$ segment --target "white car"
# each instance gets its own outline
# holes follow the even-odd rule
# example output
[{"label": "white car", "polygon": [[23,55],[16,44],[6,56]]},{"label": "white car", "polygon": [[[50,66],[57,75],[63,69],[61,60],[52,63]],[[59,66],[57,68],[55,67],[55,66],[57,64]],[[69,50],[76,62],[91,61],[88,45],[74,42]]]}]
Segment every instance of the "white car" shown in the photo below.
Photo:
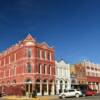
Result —
[{"label": "white car", "polygon": [[59,94],[59,98],[74,97],[78,97],[77,98],[81,96],[82,96],[82,92],[80,90],[72,89],[70,90],[66,90],[66,91]]}]

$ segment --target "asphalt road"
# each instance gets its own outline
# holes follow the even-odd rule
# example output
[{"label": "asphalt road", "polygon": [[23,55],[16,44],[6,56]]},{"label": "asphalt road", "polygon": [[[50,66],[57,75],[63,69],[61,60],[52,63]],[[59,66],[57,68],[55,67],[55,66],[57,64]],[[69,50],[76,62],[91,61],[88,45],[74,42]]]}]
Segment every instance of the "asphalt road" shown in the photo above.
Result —
[{"label": "asphalt road", "polygon": [[[70,98],[60,99],[57,97],[50,99],[51,100],[100,100],[100,96],[88,96],[86,97],[82,97],[78,98],[74,97]],[[4,99],[0,98],[0,100],[6,100],[8,99]],[[42,100],[42,99],[41,98],[41,100]],[[46,99],[45,98],[45,100],[46,100]]]},{"label": "asphalt road", "polygon": [[88,97],[84,97],[76,98],[77,97],[69,98],[61,99],[55,98],[57,99],[51,99],[54,100],[100,100],[100,96],[86,96]]}]

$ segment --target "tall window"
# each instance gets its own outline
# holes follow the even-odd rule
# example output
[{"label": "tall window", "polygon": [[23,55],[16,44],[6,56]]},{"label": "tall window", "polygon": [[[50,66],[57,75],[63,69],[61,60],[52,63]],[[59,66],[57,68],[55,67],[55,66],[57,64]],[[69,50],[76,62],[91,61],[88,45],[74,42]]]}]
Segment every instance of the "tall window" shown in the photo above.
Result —
[{"label": "tall window", "polygon": [[16,66],[14,66],[13,75],[16,75]]},{"label": "tall window", "polygon": [[49,62],[50,60],[50,52],[48,52],[48,57],[47,55]]},{"label": "tall window", "polygon": [[67,70],[65,69],[63,69],[64,73],[64,76],[66,76]]},{"label": "tall window", "polygon": [[41,64],[39,64],[38,67],[38,72],[41,73]]},{"label": "tall window", "polygon": [[44,60],[46,60],[46,51],[44,51]]},{"label": "tall window", "polygon": [[46,74],[46,64],[44,64],[44,74]]},{"label": "tall window", "polygon": [[52,73],[51,72],[51,66],[49,64],[48,69],[48,74]]},{"label": "tall window", "polygon": [[28,48],[28,57],[31,58],[32,56],[32,48]]},{"label": "tall window", "polygon": [[67,87],[67,81],[65,81],[65,90]]},{"label": "tall window", "polygon": [[59,75],[59,69],[57,67],[57,71],[56,69],[57,72],[58,77]]},{"label": "tall window", "polygon": [[38,58],[41,58],[41,52],[39,48],[38,49]]},{"label": "tall window", "polygon": [[59,75],[62,76],[62,68],[59,68]]},{"label": "tall window", "polygon": [[27,63],[27,72],[30,73],[32,72],[32,67],[31,63]]}]

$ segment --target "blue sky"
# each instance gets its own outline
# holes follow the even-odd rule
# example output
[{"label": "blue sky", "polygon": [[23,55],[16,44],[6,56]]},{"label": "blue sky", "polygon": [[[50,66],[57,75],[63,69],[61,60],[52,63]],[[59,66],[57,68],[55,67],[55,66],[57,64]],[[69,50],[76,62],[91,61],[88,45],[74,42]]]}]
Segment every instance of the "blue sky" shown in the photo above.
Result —
[{"label": "blue sky", "polygon": [[87,59],[91,60],[96,63],[100,63],[100,1],[98,0],[0,0],[0,52],[4,50],[19,41],[24,39],[27,35],[29,33],[30,33],[36,38],[38,42],[41,42],[46,41],[50,46],[54,46],[56,51],[56,59],[59,60],[62,58],[66,61],[70,63],[76,63],[81,60],[83,59]]}]

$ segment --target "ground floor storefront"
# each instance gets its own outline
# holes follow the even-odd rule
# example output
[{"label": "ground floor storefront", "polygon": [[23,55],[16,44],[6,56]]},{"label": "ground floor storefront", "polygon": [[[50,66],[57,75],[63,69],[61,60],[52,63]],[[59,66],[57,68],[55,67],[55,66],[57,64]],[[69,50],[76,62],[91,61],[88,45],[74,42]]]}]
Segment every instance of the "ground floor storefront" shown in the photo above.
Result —
[{"label": "ground floor storefront", "polygon": [[95,91],[100,92],[100,77],[92,77],[88,76],[87,79],[87,83],[90,89],[91,88],[93,90],[97,90]]},{"label": "ground floor storefront", "polygon": [[70,81],[66,79],[67,80],[63,79],[57,79],[56,82],[56,94],[58,94],[62,92],[64,92],[64,90],[66,90],[71,89],[71,85]]},{"label": "ground floor storefront", "polygon": [[95,90],[98,92],[100,92],[100,83],[98,82],[88,82],[88,85],[90,89]]},{"label": "ground floor storefront", "polygon": [[37,80],[34,82],[31,80],[29,79],[27,80],[23,83],[18,84],[18,83],[13,84],[9,85],[11,84],[7,85],[4,85],[0,86],[0,92],[2,92],[8,95],[24,95],[28,96],[32,94],[34,90],[36,93],[36,95],[55,95],[55,81],[53,80],[50,81],[46,80]]}]

